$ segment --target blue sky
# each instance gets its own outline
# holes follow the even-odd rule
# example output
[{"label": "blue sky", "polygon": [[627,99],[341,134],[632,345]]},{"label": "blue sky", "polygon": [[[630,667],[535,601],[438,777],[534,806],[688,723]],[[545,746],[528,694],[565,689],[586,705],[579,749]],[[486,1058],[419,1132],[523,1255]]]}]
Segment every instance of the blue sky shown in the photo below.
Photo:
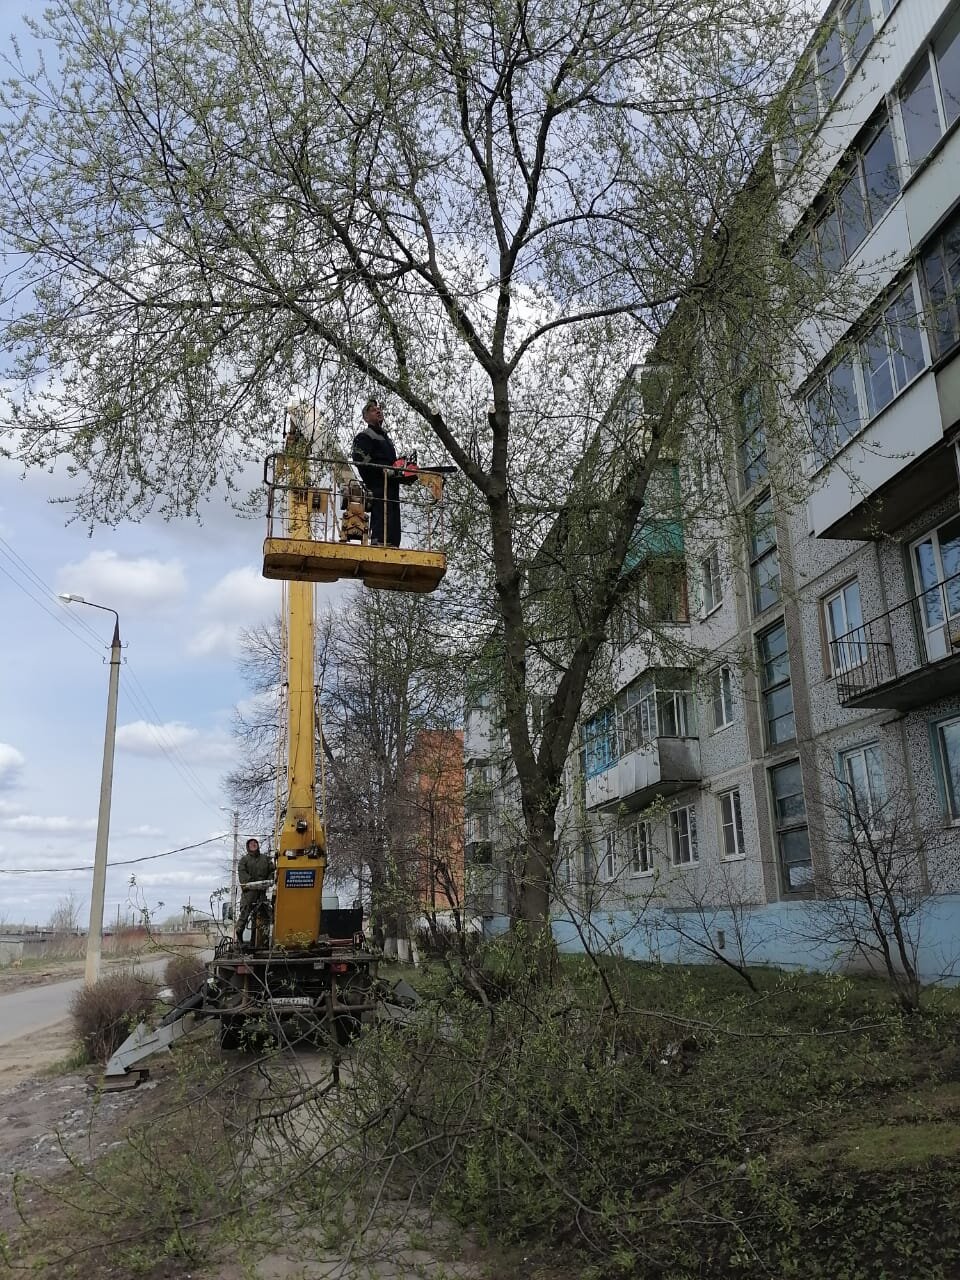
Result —
[{"label": "blue sky", "polygon": [[[3,672],[0,700],[0,919],[44,921],[59,898],[72,891],[89,907],[89,873],[10,875],[10,869],[80,866],[92,860],[99,789],[108,670],[105,663],[112,627],[111,615],[56,601],[56,591],[74,592],[119,610],[123,644],[110,859],[128,859],[204,840],[230,828],[221,780],[235,759],[229,726],[235,705],[245,694],[234,663],[239,628],[271,618],[280,608],[279,584],[262,580],[258,556],[264,529],[259,521],[236,516],[225,503],[212,505],[202,524],[153,520],[89,533],[49,500],[66,490],[59,477],[31,473],[21,480],[18,467],[0,466],[0,590]],[[195,851],[112,872],[107,883],[107,919],[140,899],[165,916],[188,901],[206,908],[209,892],[228,876],[230,840]],[[130,892],[130,871],[137,875],[141,893]]]},{"label": "blue sky", "polygon": [[[71,492],[66,474],[22,473],[13,464],[0,464],[0,656],[0,922],[44,922],[64,895],[76,894],[84,921],[89,910],[90,872],[65,870],[92,862],[99,794],[112,617],[108,614],[58,602],[56,592],[74,592],[119,611],[123,645],[109,860],[132,859],[209,839],[231,827],[222,780],[235,762],[229,727],[235,705],[245,694],[235,664],[239,628],[269,619],[280,609],[280,587],[261,578],[259,556],[264,529],[260,520],[242,518],[215,496],[201,523],[154,520],[90,532],[52,500]],[[109,871],[106,898],[107,921],[143,902],[163,918],[188,902],[205,910],[211,890],[229,881],[230,838],[185,853]],[[0,0],[0,48],[5,48],[26,7],[21,0]],[[262,460],[251,458],[250,485],[256,484]],[[52,867],[53,873],[10,874]]]}]

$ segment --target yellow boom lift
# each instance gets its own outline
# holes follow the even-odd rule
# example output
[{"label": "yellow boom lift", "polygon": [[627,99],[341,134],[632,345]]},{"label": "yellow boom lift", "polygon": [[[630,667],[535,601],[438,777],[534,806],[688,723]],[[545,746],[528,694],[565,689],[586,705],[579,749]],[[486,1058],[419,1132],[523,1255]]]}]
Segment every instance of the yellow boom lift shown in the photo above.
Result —
[{"label": "yellow boom lift", "polygon": [[[370,546],[367,494],[333,440],[326,440],[325,456],[313,456],[318,431],[311,407],[295,402],[288,406],[285,451],[267,458],[268,528],[264,549],[264,576],[286,580],[284,619],[286,707],[286,794],[276,833],[276,866],[273,881],[264,883],[266,910],[253,913],[251,943],[222,939],[200,990],[172,1010],[154,1031],[141,1024],[113,1056],[105,1069],[106,1086],[137,1084],[146,1073],[132,1066],[156,1051],[168,1048],[202,1019],[217,1018],[222,1046],[229,1049],[264,1033],[296,1042],[305,1032],[345,1041],[366,1017],[401,1016],[402,1006],[385,999],[376,979],[377,956],[365,944],[362,908],[341,909],[337,900],[323,895],[328,846],[317,800],[314,582],[356,578],[369,587],[423,592],[435,589],[447,568],[441,544],[443,468],[419,469],[415,477],[424,491],[425,505],[413,513],[413,531],[427,543],[422,549]],[[409,1002],[414,993],[402,983],[391,999]]]}]

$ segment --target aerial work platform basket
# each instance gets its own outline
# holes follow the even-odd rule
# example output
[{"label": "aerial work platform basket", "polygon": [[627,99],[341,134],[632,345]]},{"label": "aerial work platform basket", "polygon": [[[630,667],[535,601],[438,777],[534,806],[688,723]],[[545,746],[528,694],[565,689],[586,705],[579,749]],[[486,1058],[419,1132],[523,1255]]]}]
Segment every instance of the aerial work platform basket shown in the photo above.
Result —
[{"label": "aerial work platform basket", "polygon": [[[278,452],[265,459],[264,480],[268,492],[267,533],[263,549],[263,577],[289,581],[328,582],[354,578],[370,588],[429,593],[437,587],[446,573],[446,558],[443,548],[443,475],[426,467],[407,471],[407,481],[396,498],[373,498],[344,460]],[[386,546],[370,543],[371,504],[398,502],[405,546]],[[386,510],[382,525],[389,528]]]}]

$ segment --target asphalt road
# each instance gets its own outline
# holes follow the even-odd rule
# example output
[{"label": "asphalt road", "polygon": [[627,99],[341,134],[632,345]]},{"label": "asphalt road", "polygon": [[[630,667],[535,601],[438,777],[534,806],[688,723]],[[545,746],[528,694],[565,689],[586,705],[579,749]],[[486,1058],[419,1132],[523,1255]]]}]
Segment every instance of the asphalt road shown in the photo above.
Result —
[{"label": "asphalt road", "polygon": [[[71,996],[83,987],[85,981],[81,978],[54,983],[29,987],[0,996],[0,1046],[43,1030],[63,1021],[68,1015]],[[137,971],[159,978],[167,961],[166,957],[137,966]]]}]

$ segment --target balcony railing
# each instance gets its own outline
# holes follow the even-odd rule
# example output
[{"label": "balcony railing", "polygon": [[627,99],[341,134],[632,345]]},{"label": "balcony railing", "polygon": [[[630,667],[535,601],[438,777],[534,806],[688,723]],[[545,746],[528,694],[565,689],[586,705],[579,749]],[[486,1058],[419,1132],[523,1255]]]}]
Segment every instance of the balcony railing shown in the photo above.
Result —
[{"label": "balcony railing", "polygon": [[838,698],[842,706],[895,708],[904,711],[960,691],[960,574],[956,574],[895,606],[830,643],[833,668],[836,674]]},{"label": "balcony railing", "polygon": [[701,777],[699,739],[692,737],[658,737],[621,756],[606,769],[587,779],[585,801],[587,808],[614,811],[621,807],[632,809],[640,808],[658,795],[669,795],[699,782]]}]

